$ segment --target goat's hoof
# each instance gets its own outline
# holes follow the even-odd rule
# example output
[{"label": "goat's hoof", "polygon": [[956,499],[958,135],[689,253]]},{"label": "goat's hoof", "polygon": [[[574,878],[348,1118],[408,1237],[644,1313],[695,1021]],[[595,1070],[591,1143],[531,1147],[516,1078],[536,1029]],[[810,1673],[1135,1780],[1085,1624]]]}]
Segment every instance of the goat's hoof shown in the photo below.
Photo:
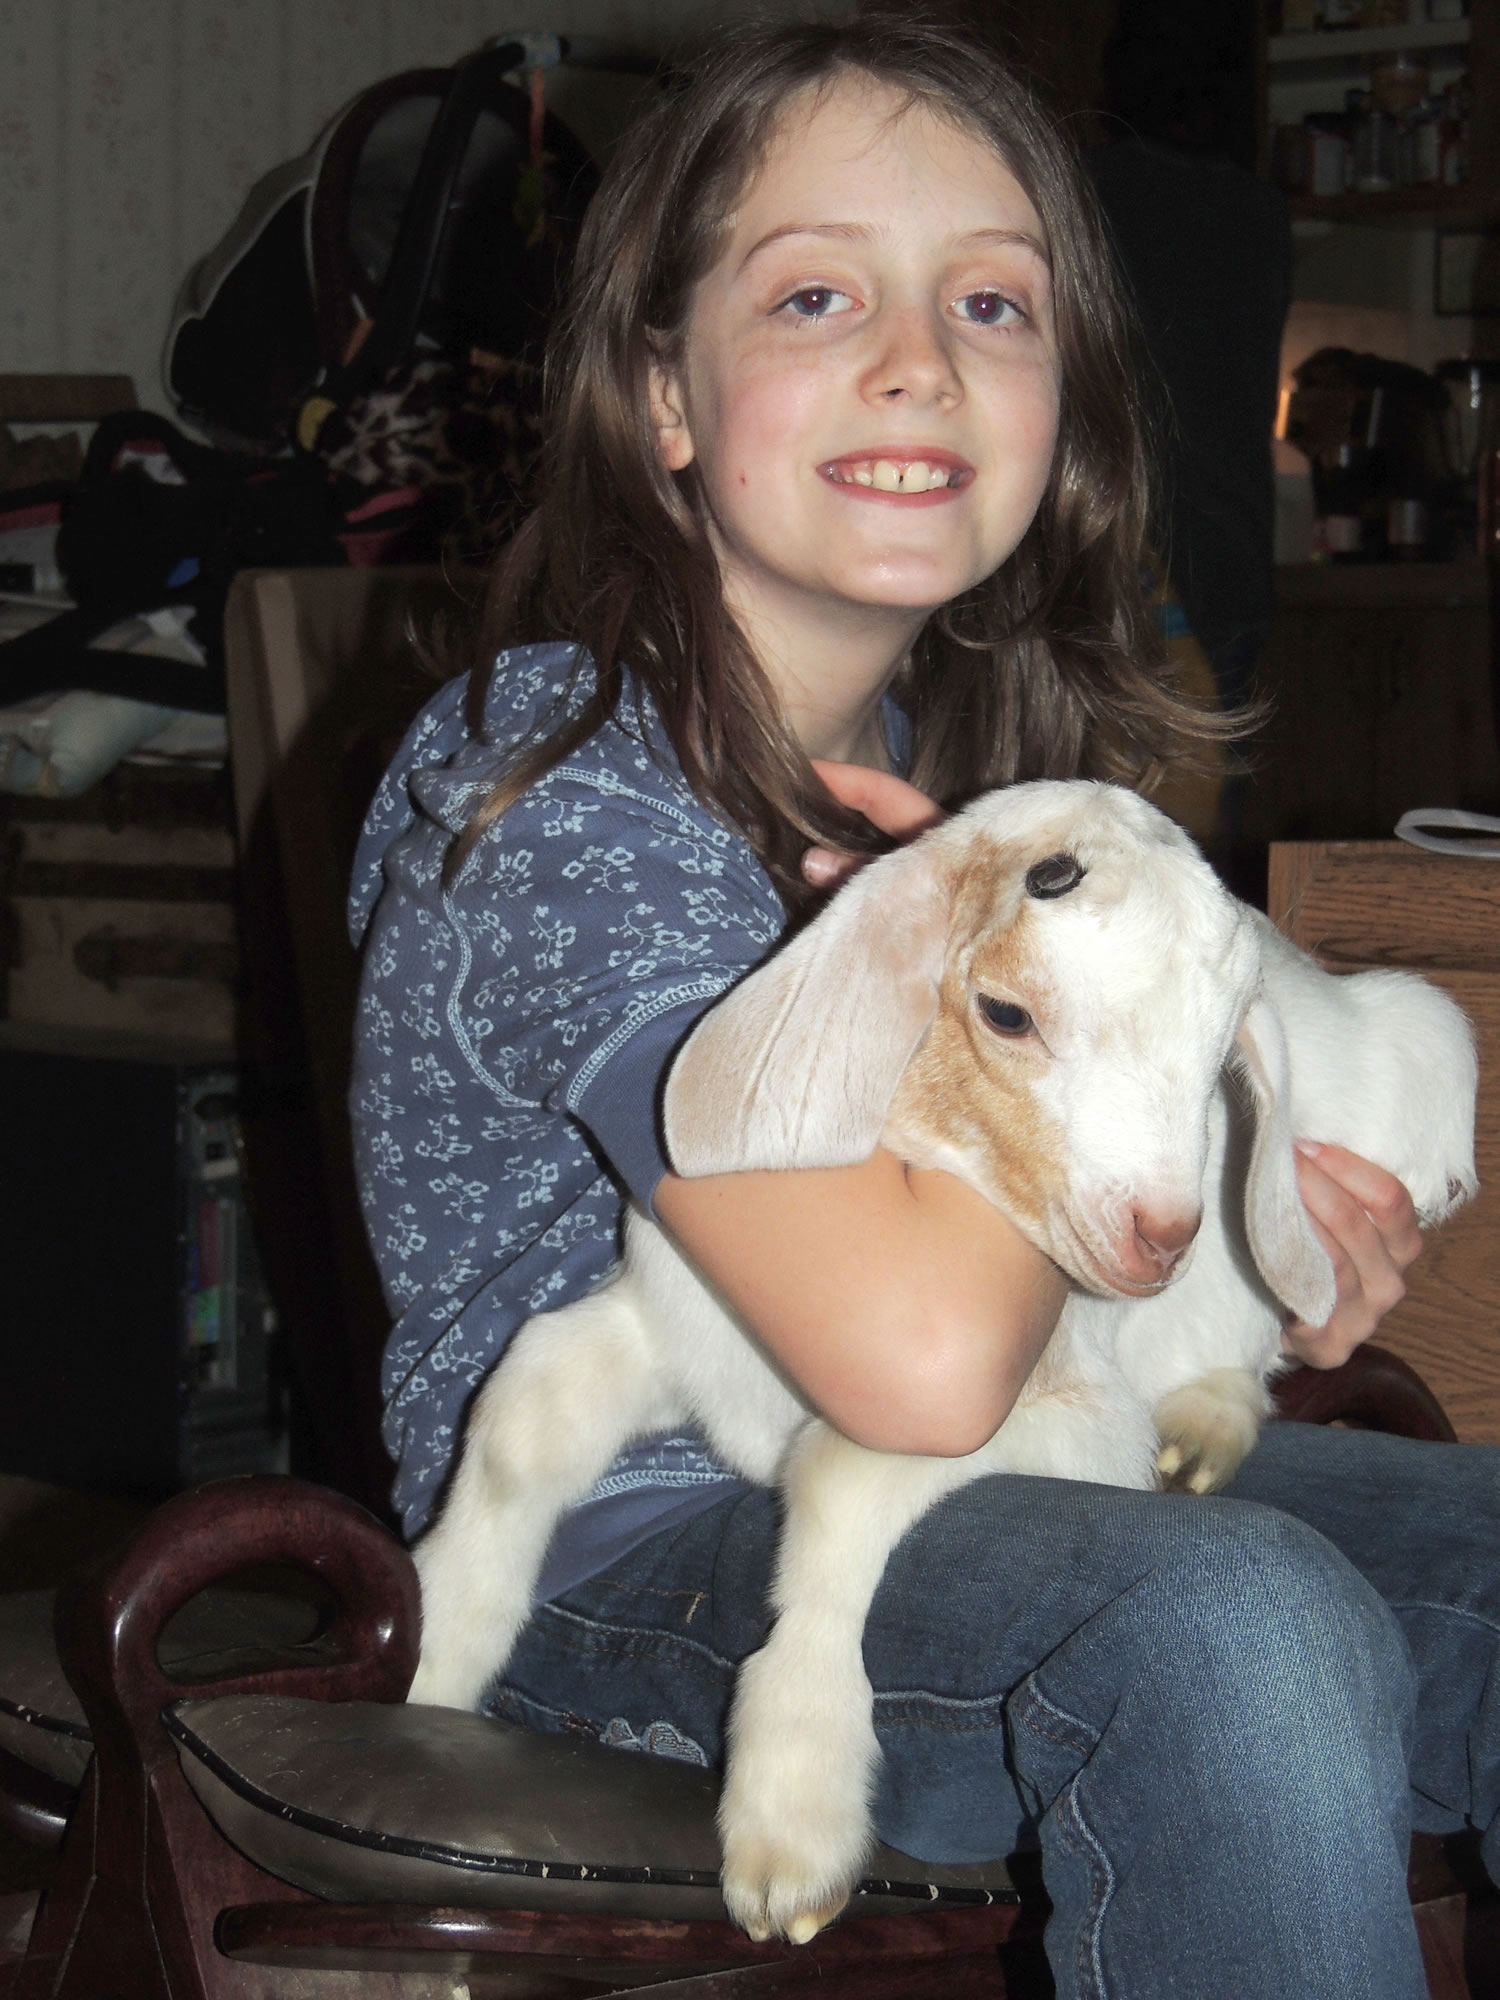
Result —
[{"label": "goat's hoof", "polygon": [[1164,1454],[1158,1465],[1161,1476],[1161,1490],[1204,1495],[1221,1490],[1233,1476],[1234,1468],[1226,1470],[1207,1466],[1194,1459],[1180,1465],[1176,1463],[1174,1454]]},{"label": "goat's hoof", "polygon": [[1158,1457],[1157,1466],[1162,1490],[1203,1495],[1221,1490],[1234,1476],[1243,1460],[1244,1453],[1216,1451],[1204,1444],[1187,1444],[1175,1442],[1163,1448]]},{"label": "goat's hoof", "polygon": [[807,1944],[844,1910],[854,1883],[830,1884],[826,1870],[814,1870],[756,1842],[743,1851],[726,1854],[722,1878],[723,1897],[734,1921],[757,1943],[775,1935],[795,1944]]},{"label": "goat's hoof", "polygon": [[1220,1490],[1231,1481],[1258,1438],[1264,1393],[1248,1370],[1217,1370],[1164,1398],[1153,1414],[1161,1444],[1156,1464],[1163,1489],[1201,1495]]}]

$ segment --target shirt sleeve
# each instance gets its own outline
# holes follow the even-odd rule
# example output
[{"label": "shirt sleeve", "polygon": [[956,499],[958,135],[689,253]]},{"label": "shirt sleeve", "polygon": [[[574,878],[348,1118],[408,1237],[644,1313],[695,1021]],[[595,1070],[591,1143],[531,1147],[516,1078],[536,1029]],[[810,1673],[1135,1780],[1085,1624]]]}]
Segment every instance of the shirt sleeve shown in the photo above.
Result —
[{"label": "shirt sleeve", "polygon": [[653,1214],[655,1191],[670,1168],[665,1149],[661,1109],[663,1084],[673,1056],[697,1020],[725,988],[727,980],[682,1006],[675,1006],[640,1026],[601,1069],[580,1108],[580,1117],[635,1200]]}]

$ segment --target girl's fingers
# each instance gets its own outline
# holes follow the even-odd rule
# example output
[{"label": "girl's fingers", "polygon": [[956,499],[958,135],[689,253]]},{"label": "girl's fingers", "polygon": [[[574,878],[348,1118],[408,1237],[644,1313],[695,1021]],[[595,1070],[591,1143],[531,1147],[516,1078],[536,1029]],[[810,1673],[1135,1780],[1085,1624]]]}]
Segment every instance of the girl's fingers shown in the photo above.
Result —
[{"label": "girl's fingers", "polygon": [[1306,1362],[1326,1367],[1338,1365],[1375,1331],[1382,1317],[1405,1295],[1404,1273],[1421,1249],[1421,1239],[1414,1207],[1402,1183],[1373,1164],[1341,1148],[1299,1143],[1297,1166],[1300,1192],[1315,1230],[1334,1267],[1338,1304],[1326,1325],[1315,1329],[1295,1320],[1286,1329],[1285,1346]]},{"label": "girl's fingers", "polygon": [[870,857],[850,855],[837,850],[821,847],[812,847],[805,851],[801,860],[801,870],[805,880],[815,888],[831,888],[841,883]]},{"label": "girl's fingers", "polygon": [[933,800],[897,776],[858,765],[813,759],[813,768],[827,788],[841,804],[866,816],[877,828],[897,839],[909,839],[948,817]]},{"label": "girl's fingers", "polygon": [[1404,1269],[1421,1252],[1422,1240],[1414,1206],[1403,1182],[1374,1163],[1341,1147],[1300,1140],[1296,1148],[1299,1158],[1299,1177],[1304,1161],[1312,1171],[1306,1176],[1307,1186],[1318,1191],[1330,1183],[1360,1207]]},{"label": "girl's fingers", "polygon": [[[928,796],[898,777],[863,766],[814,759],[813,768],[827,788],[842,805],[861,813],[883,832],[899,840],[911,839],[948,816]],[[841,883],[871,857],[854,856],[832,849],[814,846],[803,854],[801,866],[804,877],[814,888],[831,888]]]}]

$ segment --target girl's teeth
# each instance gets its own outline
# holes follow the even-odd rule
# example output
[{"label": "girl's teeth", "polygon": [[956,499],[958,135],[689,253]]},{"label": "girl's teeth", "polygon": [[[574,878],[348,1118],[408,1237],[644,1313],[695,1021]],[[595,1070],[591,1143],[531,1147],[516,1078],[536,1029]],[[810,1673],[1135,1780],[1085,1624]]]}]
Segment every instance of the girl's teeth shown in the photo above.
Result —
[{"label": "girl's teeth", "polygon": [[911,461],[904,464],[884,459],[871,462],[862,462],[835,473],[835,477],[846,483],[854,483],[886,492],[922,493],[949,486],[950,476],[946,468],[923,461]]}]

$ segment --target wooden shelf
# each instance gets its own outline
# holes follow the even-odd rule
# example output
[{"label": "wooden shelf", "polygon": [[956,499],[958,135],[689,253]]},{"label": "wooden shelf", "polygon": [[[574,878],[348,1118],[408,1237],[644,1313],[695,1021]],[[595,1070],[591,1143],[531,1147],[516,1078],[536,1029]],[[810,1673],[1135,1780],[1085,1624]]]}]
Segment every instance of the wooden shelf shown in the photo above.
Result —
[{"label": "wooden shelf", "polygon": [[1292,217],[1335,225],[1387,226],[1395,229],[1444,228],[1483,230],[1500,220],[1500,0],[1472,0],[1468,17],[1456,21],[1409,23],[1353,30],[1320,30],[1265,36],[1260,40],[1257,84],[1260,131],[1259,171],[1270,177],[1278,129],[1299,127],[1310,114],[1342,111],[1349,86],[1367,86],[1382,57],[1408,52],[1429,69],[1435,92],[1466,71],[1472,87],[1466,182],[1456,186],[1430,184],[1395,188],[1380,193],[1288,194]]},{"label": "wooden shelf", "polygon": [[7,422],[93,422],[113,413],[137,409],[135,388],[131,378],[125,376],[70,374],[0,374],[0,420]]},{"label": "wooden shelf", "polygon": [[1288,195],[1288,208],[1294,219],[1306,218],[1358,224],[1412,227],[1481,228],[1494,221],[1500,202],[1469,182],[1453,187],[1430,185],[1399,188],[1377,193],[1349,192],[1332,196]]},{"label": "wooden shelf", "polygon": [[1365,29],[1307,31],[1270,37],[1266,58],[1271,69],[1301,73],[1311,64],[1339,66],[1384,53],[1463,49],[1471,39],[1471,21],[1467,18],[1455,21],[1402,24]]},{"label": "wooden shelf", "polygon": [[1275,572],[1277,603],[1285,609],[1371,609],[1410,608],[1455,609],[1465,606],[1486,606],[1489,601],[1489,576],[1486,566],[1476,559],[1469,562],[1305,563],[1280,565]]}]

